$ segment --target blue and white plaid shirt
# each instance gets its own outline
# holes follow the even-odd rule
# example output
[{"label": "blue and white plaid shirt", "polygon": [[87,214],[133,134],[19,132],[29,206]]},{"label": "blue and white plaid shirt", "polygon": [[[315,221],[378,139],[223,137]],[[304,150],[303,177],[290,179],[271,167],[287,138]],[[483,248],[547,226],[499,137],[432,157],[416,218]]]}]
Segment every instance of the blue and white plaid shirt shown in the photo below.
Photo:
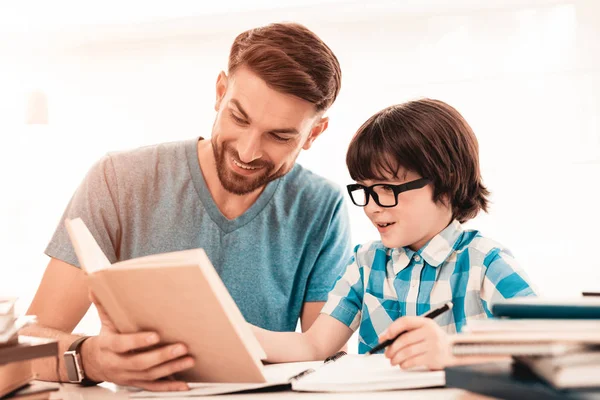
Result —
[{"label": "blue and white plaid shirt", "polygon": [[378,337],[396,319],[402,316],[418,316],[449,301],[453,302],[453,309],[436,318],[436,322],[448,333],[458,333],[468,320],[491,317],[489,304],[501,299],[536,295],[527,278],[508,250],[492,240],[482,237],[478,231],[464,230],[461,224],[455,220],[417,252],[407,248],[386,248],[379,240],[355,247],[353,256],[345,271],[338,279],[322,312],[332,316],[348,326],[354,331],[359,328],[359,353],[366,353],[378,343]]}]

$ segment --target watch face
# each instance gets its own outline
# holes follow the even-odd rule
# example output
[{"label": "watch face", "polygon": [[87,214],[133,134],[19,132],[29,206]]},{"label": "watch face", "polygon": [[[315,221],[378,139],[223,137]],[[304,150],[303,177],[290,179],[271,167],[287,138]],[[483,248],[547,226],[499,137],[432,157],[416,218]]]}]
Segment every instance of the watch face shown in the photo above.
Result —
[{"label": "watch face", "polygon": [[64,353],[64,361],[66,369],[69,382],[76,383],[81,382],[81,378],[79,373],[75,351],[68,351]]}]

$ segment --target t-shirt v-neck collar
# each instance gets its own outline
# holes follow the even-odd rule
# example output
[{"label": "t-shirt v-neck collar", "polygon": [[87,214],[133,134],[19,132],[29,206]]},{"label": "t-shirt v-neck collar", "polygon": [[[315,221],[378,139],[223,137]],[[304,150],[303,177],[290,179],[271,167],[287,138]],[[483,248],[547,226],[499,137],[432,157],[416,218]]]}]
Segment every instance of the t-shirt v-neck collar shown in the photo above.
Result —
[{"label": "t-shirt v-neck collar", "polygon": [[251,207],[238,217],[230,220],[222,214],[209,191],[198,161],[198,140],[204,140],[200,138],[197,140],[192,140],[188,142],[186,152],[192,180],[200,199],[210,217],[224,233],[228,233],[232,232],[248,223],[262,211],[272,198],[282,178],[269,182],[263,191]]}]

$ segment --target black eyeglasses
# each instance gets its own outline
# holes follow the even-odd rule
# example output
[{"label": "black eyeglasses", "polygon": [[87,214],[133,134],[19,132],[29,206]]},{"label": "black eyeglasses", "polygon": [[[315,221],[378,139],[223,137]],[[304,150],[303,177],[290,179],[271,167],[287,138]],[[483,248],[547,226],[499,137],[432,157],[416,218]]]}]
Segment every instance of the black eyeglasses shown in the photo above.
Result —
[{"label": "black eyeglasses", "polygon": [[419,179],[398,185],[384,184],[376,184],[368,187],[360,184],[353,184],[347,185],[347,189],[352,201],[356,206],[363,207],[367,205],[371,196],[376,204],[382,207],[395,207],[398,203],[398,195],[403,192],[422,188],[428,184],[430,180],[426,178],[421,178]]}]

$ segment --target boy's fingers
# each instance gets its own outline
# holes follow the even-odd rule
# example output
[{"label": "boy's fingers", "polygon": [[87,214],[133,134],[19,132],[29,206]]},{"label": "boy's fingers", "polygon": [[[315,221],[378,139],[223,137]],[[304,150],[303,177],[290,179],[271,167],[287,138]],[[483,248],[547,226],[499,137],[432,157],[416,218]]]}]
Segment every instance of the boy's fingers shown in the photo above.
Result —
[{"label": "boy's fingers", "polygon": [[428,356],[424,353],[422,353],[418,355],[407,359],[400,363],[399,365],[402,369],[406,369],[421,366],[427,366],[428,362]]},{"label": "boy's fingers", "polygon": [[391,359],[396,353],[406,347],[422,341],[425,339],[425,332],[421,329],[417,329],[407,332],[394,341],[392,345],[388,346],[385,352],[386,357]]},{"label": "boy's fingers", "polygon": [[412,358],[418,357],[427,352],[429,345],[426,341],[422,341],[417,343],[409,345],[394,353],[390,360],[391,365],[400,365],[404,362]]},{"label": "boy's fingers", "polygon": [[426,319],[422,317],[409,316],[407,317],[402,317],[391,324],[384,334],[380,338],[380,342],[394,337],[398,335],[399,333],[416,329],[422,326],[426,323]]}]

